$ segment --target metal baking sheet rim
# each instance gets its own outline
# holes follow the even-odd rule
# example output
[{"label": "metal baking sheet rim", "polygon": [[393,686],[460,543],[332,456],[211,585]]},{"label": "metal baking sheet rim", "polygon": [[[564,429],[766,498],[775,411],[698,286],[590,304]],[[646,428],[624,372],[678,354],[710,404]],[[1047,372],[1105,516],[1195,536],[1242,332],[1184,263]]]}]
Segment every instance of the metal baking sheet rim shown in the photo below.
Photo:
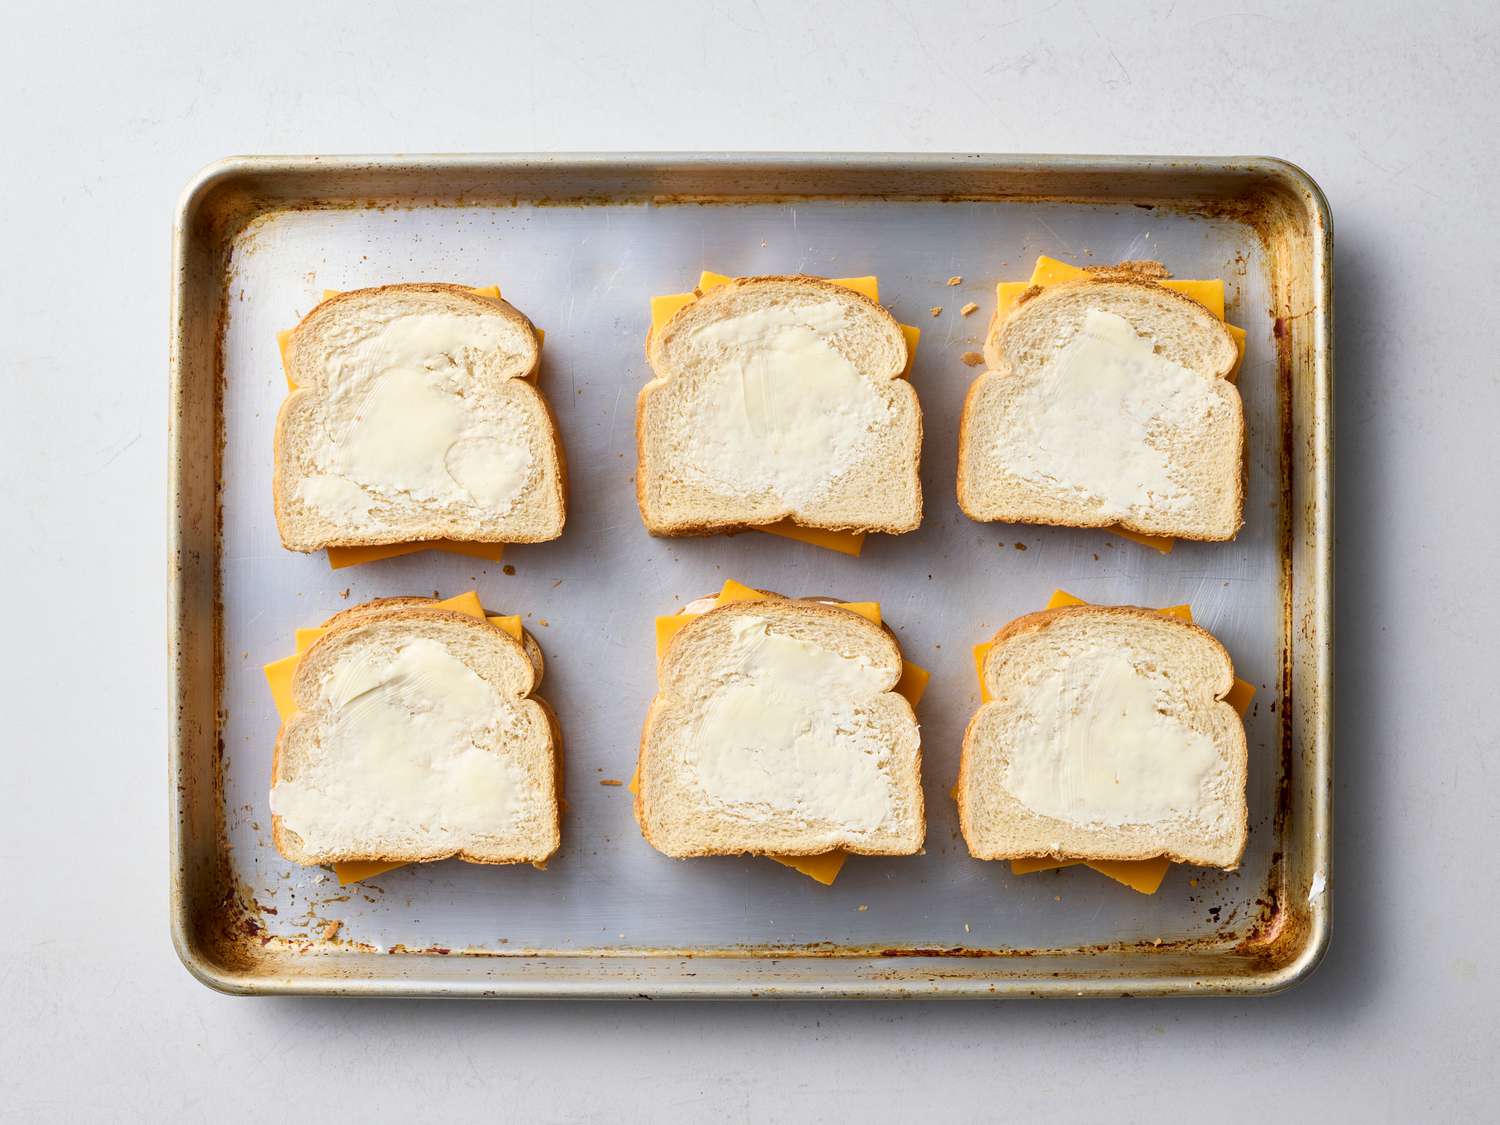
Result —
[{"label": "metal baking sheet rim", "polygon": [[[547,154],[227,158],[203,170],[184,190],[175,216],[170,350],[168,655],[171,936],[177,954],[193,976],[216,990],[234,994],[606,998],[698,998],[1076,997],[1269,994],[1309,976],[1327,951],[1331,922],[1332,628],[1332,221],[1327,201],[1312,177],[1288,162],[1268,157],[724,154]],[[524,199],[619,200],[633,183],[633,198],[715,198],[721,201],[856,194],[866,198],[1042,200],[1108,204],[1139,202],[1186,207],[1223,204],[1225,186],[1256,184],[1277,194],[1281,224],[1303,223],[1295,243],[1304,267],[1274,286],[1285,307],[1275,318],[1279,376],[1288,382],[1284,438],[1290,469],[1283,559],[1289,659],[1284,671],[1283,812],[1297,825],[1298,904],[1283,893],[1251,948],[1194,947],[1146,954],[1120,949],[997,952],[988,949],[649,951],[555,957],[368,953],[249,955],[244,936],[214,932],[202,900],[219,887],[222,858],[193,845],[220,836],[223,811],[214,795],[221,779],[217,475],[190,471],[206,454],[217,467],[221,439],[217,415],[224,308],[221,272],[229,242],[257,215],[295,203],[360,205],[400,189],[400,202],[471,203],[495,196],[483,184],[535,180]],[[346,181],[337,200],[297,186],[309,180]],[[579,176],[591,189],[567,195],[535,187]],[[1301,789],[1292,789],[1285,766],[1297,765]],[[1289,266],[1284,255],[1269,254],[1272,269]],[[805,189],[831,181],[827,193]]]}]

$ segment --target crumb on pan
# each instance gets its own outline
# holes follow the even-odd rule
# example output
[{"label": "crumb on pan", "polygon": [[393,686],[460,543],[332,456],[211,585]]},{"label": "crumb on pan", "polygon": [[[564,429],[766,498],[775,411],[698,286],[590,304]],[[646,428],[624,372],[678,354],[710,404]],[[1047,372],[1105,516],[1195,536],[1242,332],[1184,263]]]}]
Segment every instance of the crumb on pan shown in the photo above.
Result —
[{"label": "crumb on pan", "polygon": [[940,316],[943,310],[942,306],[932,306],[930,310],[932,316],[935,317]]},{"label": "crumb on pan", "polygon": [[962,354],[961,359],[964,364],[972,367],[981,365],[984,361],[983,354],[976,352],[970,351]]},{"label": "crumb on pan", "polygon": [[963,280],[961,276],[956,275],[949,278],[946,283],[949,286],[957,286],[961,284]]},{"label": "crumb on pan", "polygon": [[977,303],[971,302],[964,305],[960,310],[961,315],[965,317],[972,315],[979,307]]}]

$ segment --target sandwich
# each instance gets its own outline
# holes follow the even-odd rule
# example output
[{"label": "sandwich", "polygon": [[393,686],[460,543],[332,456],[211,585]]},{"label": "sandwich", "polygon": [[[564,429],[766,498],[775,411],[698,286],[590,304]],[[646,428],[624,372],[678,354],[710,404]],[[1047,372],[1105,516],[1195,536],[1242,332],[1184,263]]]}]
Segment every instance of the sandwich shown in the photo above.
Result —
[{"label": "sandwich", "polygon": [[691,603],[682,613],[657,620],[659,689],[646,718],[632,790],[637,820],[648,843],[672,858],[749,854],[770,857],[825,884],[833,881],[848,854],[911,855],[921,848],[925,834],[920,738],[913,708],[927,682],[926,671],[904,661],[894,637],[881,622],[878,604],[783,598],[729,582],[718,596]]},{"label": "sandwich", "polygon": [[737,278],[706,274],[694,293],[656,299],[645,352],[654,376],[640,391],[637,406],[637,496],[643,521],[652,535],[700,535],[748,529],[812,534],[795,536],[853,555],[866,532],[905,533],[921,524],[922,500],[918,470],[923,424],[917,395],[905,377],[916,338],[879,305],[874,279],[825,280],[806,276]]},{"label": "sandwich", "polygon": [[1223,282],[1174,282],[1159,262],[1128,262],[1084,271],[1045,259],[1037,264],[1041,282],[1002,285],[983,350],[987,369],[969,388],[960,424],[957,490],[959,505],[972,520],[1083,527],[1111,527],[1165,550],[1175,538],[1220,541],[1232,539],[1243,522],[1245,412],[1233,378],[1239,367],[1244,335],[1223,322]]},{"label": "sandwich", "polygon": [[422,598],[382,598],[335,615],[316,629],[298,630],[298,652],[265,668],[282,719],[273,762],[270,800],[274,842],[280,854],[296,864],[333,864],[342,882],[356,881],[403,864],[450,858],[485,864],[544,863],[560,843],[560,735],[551,709],[533,695],[544,671],[541,649],[515,618],[486,615],[473,592],[443,602]]},{"label": "sandwich", "polygon": [[1242,716],[1254,689],[1236,678],[1227,651],[1211,634],[1193,624],[1187,606],[1161,611],[1128,606],[1091,606],[1059,590],[1048,609],[1016,619],[975,650],[983,702],[965,732],[956,796],[961,830],[972,857],[1011,860],[1015,874],[1084,863],[1148,895],[1157,889],[1172,862],[1231,869],[1240,862],[1247,836],[1247,748]]},{"label": "sandwich", "polygon": [[491,290],[426,283],[391,285],[330,295],[281,339],[283,363],[290,389],[276,422],[273,490],[277,523],[284,546],[295,551],[355,552],[353,558],[330,562],[362,561],[437,546],[498,558],[502,544],[546,541],[560,536],[565,518],[565,465],[550,409],[535,383],[541,336],[526,317]]}]

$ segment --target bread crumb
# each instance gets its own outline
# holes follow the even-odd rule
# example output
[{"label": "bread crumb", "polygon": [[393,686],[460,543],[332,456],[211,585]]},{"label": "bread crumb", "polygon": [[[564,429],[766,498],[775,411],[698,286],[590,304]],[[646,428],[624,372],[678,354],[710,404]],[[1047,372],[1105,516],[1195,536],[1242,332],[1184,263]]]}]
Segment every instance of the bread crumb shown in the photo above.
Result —
[{"label": "bread crumb", "polygon": [[1190,887],[1197,888],[1199,880],[1196,878],[1190,878],[1189,883]]},{"label": "bread crumb", "polygon": [[549,627],[549,622],[546,618],[538,619],[538,624],[542,627]]},{"label": "bread crumb", "polygon": [[943,306],[931,306],[930,312],[933,317],[936,317],[940,316],[943,310]]},{"label": "bread crumb", "polygon": [[352,589],[347,587],[341,592],[340,597],[346,601],[349,597]]},{"label": "bread crumb", "polygon": [[966,934],[971,932],[971,928],[969,923],[964,923],[964,929]]},{"label": "bread crumb", "polygon": [[868,911],[868,905],[861,904],[857,908],[859,912],[864,912]]},{"label": "bread crumb", "polygon": [[502,566],[502,572],[508,576],[513,576],[516,572],[515,567],[511,564],[506,564]]},{"label": "bread crumb", "polygon": [[971,367],[979,366],[984,363],[984,358],[982,354],[977,352],[970,351],[963,353],[960,357],[963,363]]},{"label": "bread crumb", "polygon": [[599,784],[608,787],[620,787],[624,784],[620,779],[606,778],[604,779],[599,779]]},{"label": "bread crumb", "polygon": [[1028,549],[1026,544],[1019,542],[1014,544],[1015,549],[1021,551],[1025,551]]},{"label": "bread crumb", "polygon": [[971,302],[964,305],[960,310],[961,316],[968,317],[977,311],[979,306],[975,302]]},{"label": "bread crumb", "polygon": [[962,284],[963,278],[960,276],[956,275],[949,278],[946,283],[949,286],[957,286]]},{"label": "bread crumb", "polygon": [[322,939],[325,941],[334,941],[342,926],[342,922],[335,920],[327,923],[322,932]]}]

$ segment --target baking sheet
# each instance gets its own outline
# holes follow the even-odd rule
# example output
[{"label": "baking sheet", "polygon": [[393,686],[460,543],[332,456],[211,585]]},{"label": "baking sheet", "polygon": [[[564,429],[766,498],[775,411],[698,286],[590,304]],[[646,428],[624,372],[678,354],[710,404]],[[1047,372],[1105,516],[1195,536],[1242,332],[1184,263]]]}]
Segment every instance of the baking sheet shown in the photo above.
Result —
[{"label": "baking sheet", "polygon": [[[752,202],[653,200],[394,205],[267,208],[225,242],[219,556],[223,925],[240,928],[247,975],[295,982],[302,964],[316,991],[381,980],[396,991],[451,991],[424,978],[423,963],[443,959],[443,980],[483,975],[501,991],[515,957],[550,966],[539,992],[587,991],[600,955],[640,965],[597,993],[653,992],[655,966],[718,955],[756,966],[791,957],[874,958],[868,979],[882,979],[878,954],[957,953],[926,979],[963,980],[969,993],[1047,986],[1017,954],[1056,950],[1069,971],[1097,977],[1101,951],[1127,952],[1141,983],[1185,956],[1238,958],[1285,906],[1289,725],[1283,721],[1292,659],[1288,425],[1274,286],[1277,247],[1240,216],[1123,202],[831,198]],[[567,808],[561,849],[544,871],[447,862],[406,868],[342,889],[328,871],[285,862],[271,844],[267,789],[277,721],[260,665],[292,651],[294,630],[374,596],[459,593],[473,587],[491,612],[521,614],[548,657],[540,694],[556,708],[565,736]],[[323,291],[417,279],[492,284],[546,332],[541,384],[555,411],[570,468],[567,532],[555,543],[508,548],[503,565],[431,552],[342,570],[280,548],[270,500],[272,426],[285,389],[274,335],[309,311]],[[979,702],[970,649],[1014,617],[1042,606],[1056,586],[1098,603],[1191,604],[1196,619],[1221,639],[1257,695],[1248,715],[1250,840],[1241,868],[1228,874],[1174,865],[1157,895],[1144,897],[1083,868],[1024,876],[967,857],[950,796],[964,728]],[[929,828],[925,854],[906,858],[852,857],[831,889],[764,859],[671,860],[649,848],[634,825],[627,781],[655,679],[652,620],[733,579],[786,593],[879,601],[907,656],[933,675],[920,709]],[[954,503],[957,422],[965,390],[978,372],[959,357],[980,350],[998,279],[1024,279],[1040,253],[1083,264],[1158,257],[1179,277],[1224,277],[1228,320],[1249,332],[1240,386],[1249,430],[1246,526],[1233,544],[1179,543],[1168,557],[1105,532],[971,523]],[[906,537],[871,536],[858,560],[763,534],[661,541],[643,531],[634,497],[634,398],[649,374],[642,351],[651,295],[690,289],[702,268],[733,274],[879,275],[883,304],[924,333],[910,377],[924,407],[924,526]],[[788,986],[792,994],[841,986],[803,966],[815,988]],[[1110,968],[1103,979],[1126,991],[1131,979]],[[919,974],[899,990],[923,991]]]}]

